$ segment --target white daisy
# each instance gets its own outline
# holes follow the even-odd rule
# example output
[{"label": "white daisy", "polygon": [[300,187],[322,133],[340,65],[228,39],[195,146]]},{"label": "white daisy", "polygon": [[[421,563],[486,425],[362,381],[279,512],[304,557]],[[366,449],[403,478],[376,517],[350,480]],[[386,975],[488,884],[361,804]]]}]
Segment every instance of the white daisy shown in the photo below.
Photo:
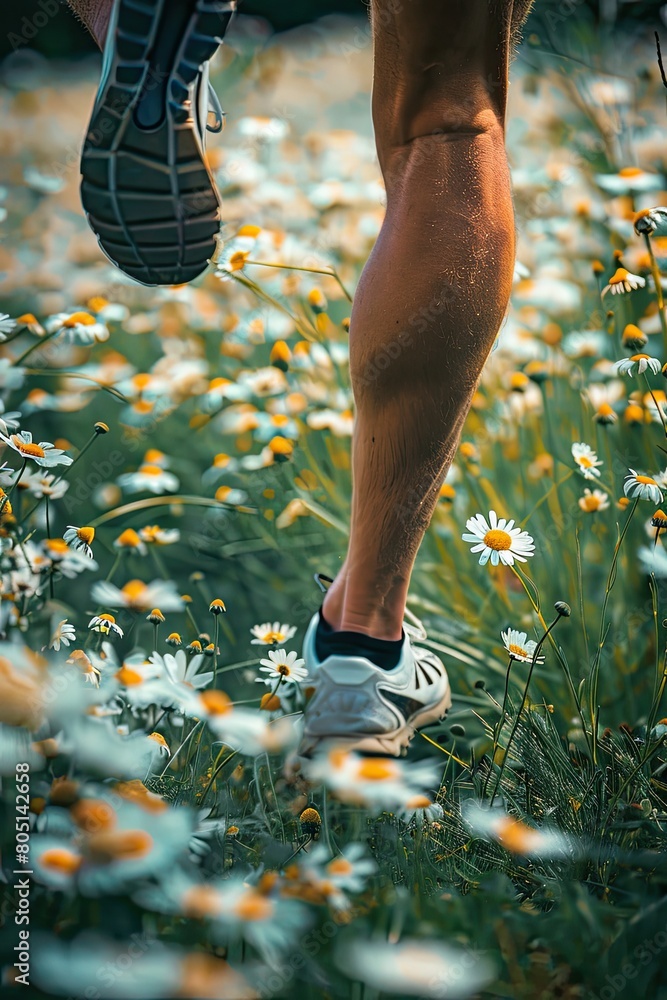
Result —
[{"label": "white daisy", "polygon": [[95,536],[95,529],[91,527],[78,527],[69,525],[63,536],[66,543],[75,550],[81,551],[88,557],[92,559],[93,555],[91,544]]},{"label": "white daisy", "polygon": [[648,500],[655,504],[661,504],[663,501],[663,495],[662,490],[654,478],[638,474],[631,468],[629,473],[626,477],[624,483],[624,494],[631,499],[637,499]]},{"label": "white daisy", "polygon": [[115,617],[107,613],[94,616],[90,621],[88,625],[88,629],[101,633],[105,635],[115,634],[121,637],[124,635],[122,628],[116,624]]},{"label": "white daisy", "polygon": [[578,499],[578,504],[582,511],[586,513],[594,513],[608,509],[609,505],[609,497],[602,491],[597,489],[591,490],[586,488],[583,495]]},{"label": "white daisy", "polygon": [[514,526],[514,520],[498,519],[495,511],[490,510],[488,523],[483,514],[477,514],[465,523],[469,533],[462,534],[463,541],[475,543],[471,549],[472,553],[480,552],[479,565],[485,565],[490,559],[492,565],[498,565],[500,561],[505,565],[513,565],[514,561],[526,562],[534,553],[534,540],[526,531]]},{"label": "white daisy", "polygon": [[51,316],[46,322],[45,326],[48,333],[52,333],[61,337],[64,342],[84,346],[106,341],[109,337],[109,330],[103,323],[99,323],[90,313],[83,311],[76,311],[72,313],[62,313]]},{"label": "white daisy", "polygon": [[76,631],[74,626],[68,623],[67,619],[58,622],[50,641],[50,647],[58,652],[63,644],[66,648],[71,643],[76,641]]},{"label": "white daisy", "polygon": [[591,449],[585,442],[572,443],[571,452],[579,471],[584,478],[588,480],[599,478],[601,474],[598,467],[604,463],[597,456],[596,452]]},{"label": "white daisy", "polygon": [[609,279],[609,283],[605,286],[602,292],[603,297],[608,291],[612,294],[624,294],[645,286],[646,282],[644,278],[639,275],[633,274],[623,267],[618,267],[613,276]]},{"label": "white daisy", "polygon": [[45,467],[53,467],[57,465],[70,466],[74,460],[61,449],[57,449],[51,442],[43,442],[37,443],[33,442],[31,432],[24,430],[8,436],[0,433],[0,439],[23,458],[32,460],[38,465]]},{"label": "white daisy", "polygon": [[145,463],[135,472],[121,474],[116,480],[119,486],[129,493],[146,491],[157,495],[177,490],[179,486],[179,480],[173,473],[166,470],[157,464]]},{"label": "white daisy", "polygon": [[69,483],[65,480],[57,478],[55,474],[36,471],[29,474],[24,474],[21,480],[21,487],[26,488],[31,495],[40,499],[44,497],[48,497],[53,500],[60,499],[64,496],[69,487]]},{"label": "white daisy", "polygon": [[17,430],[21,416],[21,411],[6,411],[4,403],[0,400],[0,431],[5,434]]},{"label": "white daisy", "polygon": [[0,313],[0,341],[6,340],[6,335],[12,332],[16,325],[16,321],[9,316],[9,314],[4,313]]},{"label": "white daisy", "polygon": [[296,633],[296,627],[276,621],[253,626],[250,631],[254,637],[251,641],[251,644],[273,645],[282,645]]},{"label": "white daisy", "polygon": [[267,678],[256,678],[257,682],[271,685],[275,681],[281,679],[283,683],[301,683],[308,675],[308,670],[303,666],[306,660],[299,658],[295,651],[287,652],[282,649],[268,651],[268,659],[261,659],[260,672],[268,674]]},{"label": "white daisy", "polygon": [[439,820],[443,818],[443,810],[441,806],[426,795],[420,793],[409,798],[401,808],[397,810],[397,815],[408,822],[414,819],[431,822]]},{"label": "white daisy", "polygon": [[[501,632],[501,637],[505,647],[511,659],[523,662],[533,662],[534,655],[537,645],[536,641],[527,639],[527,632],[520,632],[514,629],[509,629],[505,632]],[[544,662],[544,656],[538,656],[535,662],[540,664]]]},{"label": "white daisy", "polygon": [[636,374],[642,375],[648,368],[654,374],[658,374],[661,369],[661,362],[657,359],[645,353],[638,353],[626,359],[621,359],[615,363],[615,367],[620,374],[625,374],[632,377]]},{"label": "white daisy", "polygon": [[91,593],[94,600],[101,605],[117,608],[125,608],[137,612],[147,612],[158,607],[162,612],[171,611],[178,611],[183,608],[184,602],[177,589],[174,580],[156,580],[149,584],[135,579],[129,581],[120,589],[108,581],[98,581],[93,585]]}]

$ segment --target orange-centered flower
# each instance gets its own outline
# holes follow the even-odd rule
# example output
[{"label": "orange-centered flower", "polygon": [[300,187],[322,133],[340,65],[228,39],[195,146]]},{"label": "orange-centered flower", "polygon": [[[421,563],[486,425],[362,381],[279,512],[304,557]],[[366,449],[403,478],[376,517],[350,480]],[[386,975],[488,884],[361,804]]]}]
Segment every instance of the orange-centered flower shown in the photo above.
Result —
[{"label": "orange-centered flower", "polygon": [[34,442],[25,442],[22,438],[17,435],[11,435],[11,441],[20,453],[30,457],[42,458],[45,457],[45,453],[44,449]]},{"label": "orange-centered flower", "polygon": [[501,529],[492,529],[485,534],[483,540],[485,545],[494,550],[499,551],[509,550],[512,545],[512,539],[508,532]]}]

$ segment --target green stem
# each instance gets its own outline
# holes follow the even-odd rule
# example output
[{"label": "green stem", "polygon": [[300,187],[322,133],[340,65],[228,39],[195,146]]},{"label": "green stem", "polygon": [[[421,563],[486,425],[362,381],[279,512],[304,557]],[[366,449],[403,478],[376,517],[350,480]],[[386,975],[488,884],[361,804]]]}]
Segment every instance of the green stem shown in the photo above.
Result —
[{"label": "green stem", "polygon": [[651,270],[655,287],[664,347],[667,353],[667,320],[665,316],[665,309],[662,291],[660,273],[653,249],[649,233],[644,233],[647,251],[649,255]]},{"label": "green stem", "polygon": [[42,346],[57,335],[61,330],[56,330],[30,345],[13,363],[16,366],[20,366],[31,353]]},{"label": "green stem", "polygon": [[282,269],[320,274],[334,278],[350,303],[354,300],[344,285],[338,274],[337,270],[333,267],[325,269],[302,267],[278,263],[261,262],[248,259],[245,264],[251,265]]},{"label": "green stem", "polygon": [[645,371],[643,375],[649,392],[658,412],[658,415],[666,437],[667,437],[667,424],[661,408],[650,385]]},{"label": "green stem", "polygon": [[523,696],[508,738],[499,773],[490,802],[490,807],[492,807],[497,793],[500,787],[506,763],[509,756],[509,751],[520,721],[527,699],[530,681],[543,644],[561,617],[559,613],[539,641],[534,651],[532,658],[530,667],[524,688]]},{"label": "green stem", "polygon": [[592,748],[593,762],[597,765],[598,721],[598,713],[597,704],[599,677],[600,661],[605,639],[605,618],[610,594],[615,582],[619,555],[622,544],[640,499],[636,497],[616,543],[607,580],[601,613],[598,641],[595,658],[589,679],[589,710],[592,727]]}]

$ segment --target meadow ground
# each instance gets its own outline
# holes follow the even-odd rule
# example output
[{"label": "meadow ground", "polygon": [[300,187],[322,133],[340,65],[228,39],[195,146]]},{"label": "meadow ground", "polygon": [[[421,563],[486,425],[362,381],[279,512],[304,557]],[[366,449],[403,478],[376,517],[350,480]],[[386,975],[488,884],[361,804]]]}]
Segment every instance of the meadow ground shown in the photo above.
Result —
[{"label": "meadow ground", "polygon": [[[667,267],[666,107],[651,38],[594,32],[582,16],[550,25],[561,48],[529,34],[514,68],[508,136],[520,242],[511,308],[485,372],[413,578],[410,625],[447,662],[455,696],[450,716],[415,739],[408,758],[394,761],[334,753],[301,772],[292,760],[308,686],[298,667],[302,634],[321,597],[312,574],[335,574],[347,539],[353,406],[347,368],[347,317],[358,276],[382,222],[383,198],[369,124],[370,36],[365,23],[332,18],[272,40],[260,22],[241,18],[214,70],[229,124],[208,153],[224,199],[225,226],[215,266],[193,286],[149,290],[128,281],[101,257],[79,209],[78,154],[95,87],[96,63],[50,64],[22,49],[3,65],[0,278],[2,392],[0,746],[4,894],[0,914],[5,985],[29,971],[31,996],[112,997],[568,997],[667,996],[664,956],[667,943],[665,824],[667,817],[666,587],[667,400],[662,372],[667,346],[661,271]],[[505,542],[513,525],[530,534],[536,548],[527,562],[513,561]],[[29,894],[20,892],[21,868],[32,871]],[[470,532],[490,544],[471,552]]]}]

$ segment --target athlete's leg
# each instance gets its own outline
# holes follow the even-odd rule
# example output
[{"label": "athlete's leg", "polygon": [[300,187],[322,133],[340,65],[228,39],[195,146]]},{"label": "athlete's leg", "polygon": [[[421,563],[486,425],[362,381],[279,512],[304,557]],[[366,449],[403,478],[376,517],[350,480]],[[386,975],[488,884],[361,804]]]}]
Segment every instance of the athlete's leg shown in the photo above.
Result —
[{"label": "athlete's leg", "polygon": [[387,211],[381,233],[359,283],[351,318],[350,355],[357,417],[353,441],[353,491],[350,541],[345,563],[324,600],[324,616],[335,629],[350,630],[389,640],[399,639],[412,565],[453,457],[478,379],[507,307],[514,265],[514,218],[504,140],[504,125],[511,46],[529,6],[524,0],[514,10],[513,0],[372,0],[375,55],[373,113],[378,154],[387,192]]},{"label": "athlete's leg", "polygon": [[69,6],[91,34],[100,48],[103,47],[113,5],[113,0],[66,0]]}]

